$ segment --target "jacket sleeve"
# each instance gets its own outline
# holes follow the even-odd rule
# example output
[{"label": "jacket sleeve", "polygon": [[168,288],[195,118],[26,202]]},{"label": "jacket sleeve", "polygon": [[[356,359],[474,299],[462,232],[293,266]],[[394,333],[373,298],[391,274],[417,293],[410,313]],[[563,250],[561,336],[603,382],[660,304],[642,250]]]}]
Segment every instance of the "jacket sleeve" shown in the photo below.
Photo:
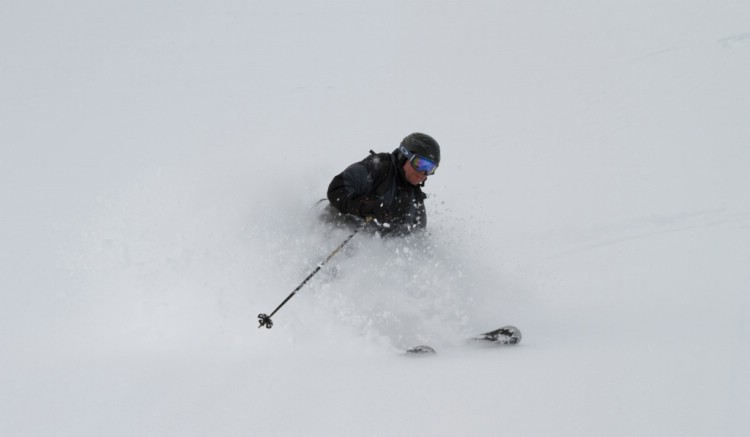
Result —
[{"label": "jacket sleeve", "polygon": [[361,208],[367,197],[372,191],[372,179],[364,163],[360,162],[351,165],[341,173],[333,178],[328,188],[327,196],[332,205],[341,213],[346,214],[362,215]]}]

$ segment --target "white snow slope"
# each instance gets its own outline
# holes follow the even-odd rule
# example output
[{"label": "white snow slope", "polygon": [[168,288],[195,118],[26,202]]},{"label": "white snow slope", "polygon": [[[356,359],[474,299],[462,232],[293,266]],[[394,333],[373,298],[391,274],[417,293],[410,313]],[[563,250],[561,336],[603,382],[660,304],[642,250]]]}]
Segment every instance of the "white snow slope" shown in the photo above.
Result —
[{"label": "white snow slope", "polygon": [[[3,1],[0,17],[0,436],[747,436],[750,431],[750,2],[744,1],[301,1]],[[430,133],[443,145],[443,164],[427,184],[430,238],[390,240],[360,234],[274,317],[274,329],[257,329],[257,313],[272,311],[347,234],[317,225],[312,207],[335,174],[374,151],[392,151],[404,136],[415,131]],[[471,348],[461,344],[462,337],[506,324],[522,327],[524,343],[512,348]],[[400,352],[422,342],[436,347],[438,355],[413,359]]]}]

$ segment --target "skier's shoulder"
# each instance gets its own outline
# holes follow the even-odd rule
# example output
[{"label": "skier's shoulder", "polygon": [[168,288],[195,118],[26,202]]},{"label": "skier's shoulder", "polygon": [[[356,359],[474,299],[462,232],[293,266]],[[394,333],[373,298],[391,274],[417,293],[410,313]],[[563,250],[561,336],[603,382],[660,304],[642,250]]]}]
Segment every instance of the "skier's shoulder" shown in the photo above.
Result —
[{"label": "skier's shoulder", "polygon": [[390,153],[377,153],[370,149],[368,156],[360,162],[370,170],[378,172],[386,172],[392,169],[394,165]]},{"label": "skier's shoulder", "polygon": [[390,153],[376,153],[370,149],[370,154],[360,161],[354,163],[347,167],[344,172],[336,177],[342,179],[350,185],[363,186],[380,186],[386,181],[390,179],[394,172],[394,167]]}]

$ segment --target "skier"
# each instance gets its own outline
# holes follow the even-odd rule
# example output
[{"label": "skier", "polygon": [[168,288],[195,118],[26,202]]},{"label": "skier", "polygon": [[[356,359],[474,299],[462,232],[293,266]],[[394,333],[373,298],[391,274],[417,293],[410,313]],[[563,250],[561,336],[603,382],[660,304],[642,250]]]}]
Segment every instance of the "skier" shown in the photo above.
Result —
[{"label": "skier", "polygon": [[416,230],[425,228],[427,219],[424,203],[426,196],[422,191],[426,179],[435,172],[440,162],[440,146],[431,136],[421,133],[414,133],[405,137],[398,148],[391,153],[376,153],[371,151],[367,158],[351,165],[333,179],[328,188],[327,196],[330,203],[327,208],[327,220],[356,226],[364,220],[372,219],[382,234],[404,235]]}]

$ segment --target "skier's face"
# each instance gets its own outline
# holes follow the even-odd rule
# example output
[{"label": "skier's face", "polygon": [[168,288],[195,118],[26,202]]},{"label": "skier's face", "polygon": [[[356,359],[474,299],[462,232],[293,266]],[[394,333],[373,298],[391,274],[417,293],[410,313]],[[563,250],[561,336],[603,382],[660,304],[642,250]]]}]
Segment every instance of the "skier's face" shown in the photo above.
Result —
[{"label": "skier's face", "polygon": [[418,185],[425,181],[427,178],[426,172],[417,172],[408,160],[403,166],[405,176],[408,182],[413,185]]}]

